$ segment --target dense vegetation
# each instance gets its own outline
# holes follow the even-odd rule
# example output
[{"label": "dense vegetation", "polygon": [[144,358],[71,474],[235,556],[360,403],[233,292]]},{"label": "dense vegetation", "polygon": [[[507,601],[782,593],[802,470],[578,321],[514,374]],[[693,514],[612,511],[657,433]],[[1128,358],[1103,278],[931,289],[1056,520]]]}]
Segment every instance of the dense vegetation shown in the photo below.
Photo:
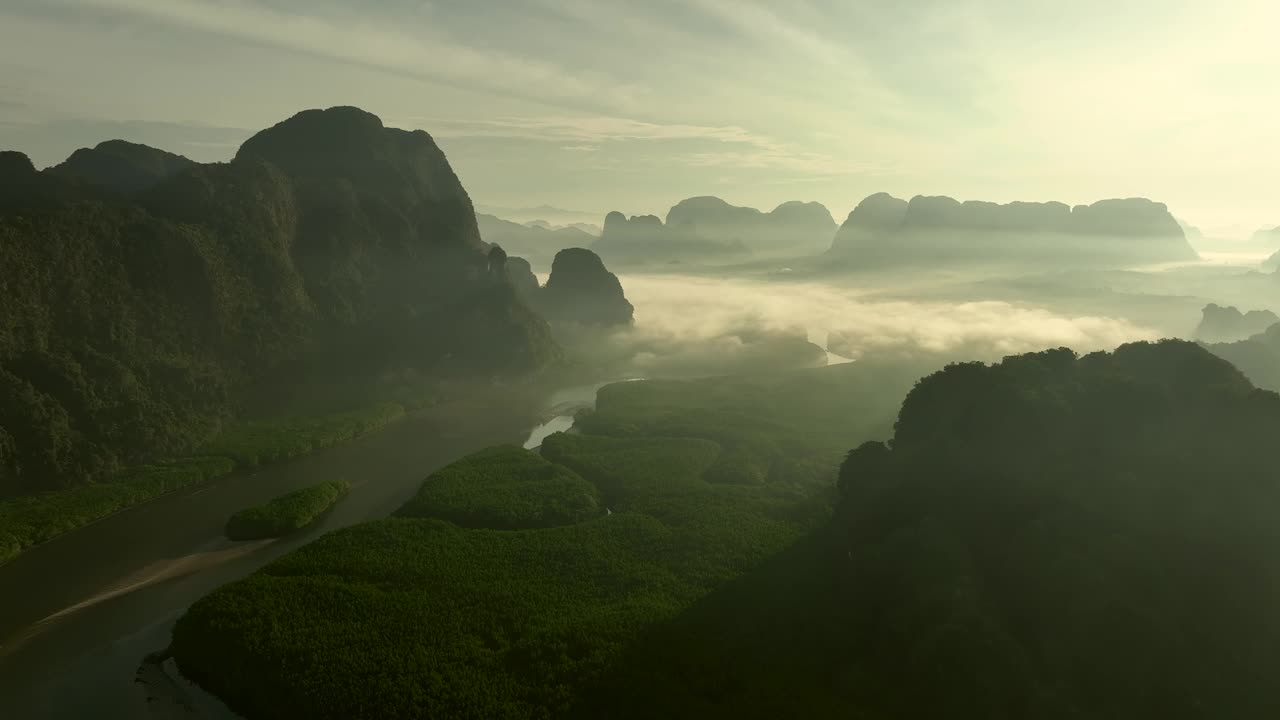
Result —
[{"label": "dense vegetation", "polygon": [[891,445],[867,443],[852,452],[842,469],[839,521],[848,558],[839,571],[845,584],[844,611],[852,658],[879,678],[881,710],[897,717],[959,716],[990,718],[1265,718],[1280,713],[1280,693],[1262,670],[1280,662],[1280,627],[1273,611],[1280,599],[1280,527],[1273,521],[1280,506],[1280,472],[1269,449],[1280,431],[1280,395],[1254,389],[1235,368],[1188,342],[1138,343],[1078,358],[1067,349],[1012,357],[995,366],[956,365],[919,383],[903,404]]},{"label": "dense vegetation", "polygon": [[[861,428],[886,426],[895,402],[882,376],[846,365],[787,376],[675,383],[643,382],[607,387],[592,421],[613,434],[556,434],[546,439],[539,455],[514,448],[495,448],[467,458],[433,475],[395,518],[334,533],[195,604],[175,629],[173,649],[183,671],[251,718],[289,713],[311,717],[547,717],[565,715],[649,628],[677,616],[717,587],[751,569],[827,521],[840,452],[824,455],[825,460],[789,457],[791,449],[821,446],[833,432],[857,439],[871,437]],[[724,457],[775,421],[748,422],[742,417],[752,401],[778,408],[778,422],[802,420],[778,446],[769,467],[813,464],[808,473],[768,473],[755,484],[725,483],[714,471]],[[841,419],[843,430],[822,428],[842,405],[887,409],[884,418]],[[650,432],[651,427],[683,433],[675,438]]]},{"label": "dense vegetation", "polygon": [[548,462],[536,453],[512,446],[498,446],[459,460],[431,475],[416,495],[396,513],[404,517],[441,518],[466,528],[529,529],[572,524],[601,514],[597,489],[568,468]]},{"label": "dense vegetation", "polygon": [[373,405],[362,409],[311,417],[288,418],[266,421],[251,421],[237,425],[200,449],[200,454],[229,457],[240,467],[248,468],[289,459],[344,442],[362,434],[382,427],[404,416],[405,408],[398,404],[387,402]]},{"label": "dense vegetation", "polygon": [[916,378],[936,368],[933,361],[889,363],[866,361],[794,372],[719,377],[694,380],[668,380],[614,384],[601,389],[595,411],[580,414],[577,425],[588,433],[620,437],[636,436],[694,438],[712,441],[724,447],[707,473],[712,482],[747,484],[769,483],[798,484],[833,481],[830,471],[847,452],[850,437],[881,437],[890,431],[893,414]]},{"label": "dense vegetation", "polygon": [[249,139],[229,164],[194,165],[138,145],[107,144],[49,172],[37,172],[23,155],[7,152],[0,163],[0,497],[106,481],[123,467],[182,456],[215,436],[228,420],[242,416],[259,388],[310,379],[315,385],[413,367],[432,374],[520,372],[541,366],[558,354],[545,321],[523,304],[503,279],[489,275],[470,200],[434,141],[425,133],[386,129],[377,118],[352,107],[302,113]]},{"label": "dense vegetation", "polygon": [[263,504],[244,509],[232,515],[226,525],[226,536],[232,540],[252,540],[281,537],[310,525],[348,493],[351,487],[346,481],[338,480],[318,484],[279,496]]},{"label": "dense vegetation", "polygon": [[327,447],[381,427],[403,416],[405,408],[395,403],[380,403],[362,409],[309,417],[254,421],[233,425],[214,442],[198,449],[195,456],[122,470],[99,482],[78,485],[62,490],[26,495],[0,501],[0,564],[25,549],[139,503],[228,474],[232,471],[284,460]]},{"label": "dense vegetation", "polygon": [[[798,449],[824,447],[826,425],[856,398],[875,397],[877,373],[854,366],[765,378],[609,385],[581,435],[552,435],[542,446],[542,457],[595,485],[612,514],[556,528],[510,531],[467,529],[432,518],[397,518],[336,533],[197,603],[176,627],[173,647],[182,670],[252,719],[296,711],[313,717],[604,717],[1131,718],[1269,718],[1280,712],[1280,696],[1265,671],[1280,661],[1280,571],[1273,554],[1280,545],[1280,476],[1269,450],[1280,429],[1280,396],[1256,389],[1234,368],[1190,342],[1164,341],[1078,357],[1066,349],[948,367],[918,382],[902,403],[891,442],[860,442],[872,418],[844,426],[851,450],[839,470],[833,515],[822,472],[776,475]],[[735,448],[774,421],[792,424],[773,439],[775,456],[760,484],[718,482],[714,471]],[[496,468],[513,461],[510,450],[490,452]],[[754,402],[758,425],[738,414]]]},{"label": "dense vegetation", "polygon": [[6,562],[22,550],[141,502],[230,473],[236,465],[230,458],[206,456],[137,467],[122,471],[101,482],[76,486],[62,491],[31,495],[0,501],[0,563]]}]

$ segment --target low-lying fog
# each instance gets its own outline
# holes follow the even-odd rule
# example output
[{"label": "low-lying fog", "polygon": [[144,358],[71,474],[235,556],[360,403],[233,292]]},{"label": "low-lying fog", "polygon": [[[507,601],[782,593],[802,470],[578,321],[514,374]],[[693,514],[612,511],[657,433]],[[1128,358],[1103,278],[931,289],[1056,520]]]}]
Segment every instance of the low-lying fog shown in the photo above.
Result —
[{"label": "low-lying fog", "polygon": [[626,295],[635,307],[635,327],[570,343],[585,360],[617,364],[627,371],[647,375],[728,373],[812,365],[866,357],[924,357],[931,360],[995,360],[1010,354],[1066,346],[1080,353],[1111,349],[1126,342],[1172,337],[1193,338],[1205,304],[1235,305],[1242,311],[1268,309],[1280,311],[1280,284],[1275,276],[1257,271],[1257,257],[1226,253],[1188,264],[1115,270],[1043,267],[937,271],[829,272],[816,265],[796,270],[762,267],[685,269],[680,272],[618,272]]},{"label": "low-lying fog", "polygon": [[675,275],[629,275],[622,278],[626,293],[636,307],[635,336],[652,341],[695,342],[722,339],[729,344],[745,330],[770,334],[803,335],[816,344],[826,346],[828,336],[839,338],[844,349],[862,353],[885,349],[917,348],[925,351],[943,353],[961,349],[982,349],[1004,354],[1065,345],[1081,351],[1110,348],[1131,340],[1156,338],[1157,331],[1120,318],[1088,315],[1068,316],[1037,307],[992,300],[957,302],[878,300],[866,297],[866,291],[816,282],[788,283]]}]

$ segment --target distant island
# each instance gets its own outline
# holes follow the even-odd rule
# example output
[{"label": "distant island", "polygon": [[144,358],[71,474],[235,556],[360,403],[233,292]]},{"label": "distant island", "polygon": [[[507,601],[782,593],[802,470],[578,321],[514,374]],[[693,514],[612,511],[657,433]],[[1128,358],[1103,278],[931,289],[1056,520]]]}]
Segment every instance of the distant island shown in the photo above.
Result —
[{"label": "distant island", "polygon": [[717,197],[701,196],[682,200],[669,210],[665,222],[653,214],[628,217],[619,212],[611,212],[606,216],[601,237],[593,248],[607,259],[634,262],[646,262],[739,260],[751,257],[798,257],[816,254],[828,247],[836,229],[836,224],[829,211],[821,203],[792,201],[783,203],[768,213],[750,207],[734,206]]},{"label": "distant island", "polygon": [[1195,333],[1195,339],[1210,343],[1231,342],[1245,339],[1262,332],[1280,321],[1280,317],[1269,310],[1253,310],[1243,313],[1234,306],[1223,307],[1212,303],[1204,307],[1202,319]]},{"label": "distant island", "polygon": [[1102,200],[1089,205],[1070,206],[1057,202],[1016,202],[1005,204],[976,201],[961,202],[947,196],[917,196],[907,201],[882,192],[867,197],[852,211],[835,236],[829,255],[855,265],[877,267],[892,265],[1019,264],[1069,263],[1075,265],[1112,266],[1194,260],[1199,256],[1188,242],[1185,232],[1163,204],[1140,198]]}]

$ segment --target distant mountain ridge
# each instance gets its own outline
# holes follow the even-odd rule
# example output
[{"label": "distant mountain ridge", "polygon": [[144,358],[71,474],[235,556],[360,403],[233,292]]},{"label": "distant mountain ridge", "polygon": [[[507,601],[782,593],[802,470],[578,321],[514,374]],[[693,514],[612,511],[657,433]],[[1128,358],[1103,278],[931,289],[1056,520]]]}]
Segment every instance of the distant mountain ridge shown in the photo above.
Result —
[{"label": "distant mountain ridge", "polygon": [[566,226],[578,223],[597,223],[600,216],[597,212],[590,212],[553,206],[545,203],[534,207],[509,207],[479,203],[476,207],[477,212],[502,218],[521,223],[539,220],[555,225]]},{"label": "distant mountain ridge", "polygon": [[477,213],[476,218],[481,236],[485,242],[499,245],[512,255],[523,257],[543,268],[548,268],[557,251],[571,247],[590,247],[599,237],[576,227],[553,228],[513,222],[489,214]]},{"label": "distant mountain ridge", "polygon": [[1149,263],[1190,260],[1198,257],[1181,228],[1164,204],[1140,198],[1102,200],[1089,205],[1070,206],[1057,202],[1017,202],[1002,204],[978,201],[960,201],[944,196],[915,196],[909,202],[882,192],[863,199],[841,226],[831,247],[831,254],[873,265],[898,263],[919,264],[966,262],[1062,260],[1106,264]]},{"label": "distant mountain ridge", "polygon": [[755,208],[732,205],[720,198],[712,196],[698,196],[680,201],[669,210],[665,222],[653,215],[627,217],[615,210],[606,216],[602,236],[594,248],[607,258],[640,259],[655,262],[674,260],[778,256],[795,257],[819,253],[830,244],[837,225],[829,212],[821,203],[789,201],[766,213]]}]

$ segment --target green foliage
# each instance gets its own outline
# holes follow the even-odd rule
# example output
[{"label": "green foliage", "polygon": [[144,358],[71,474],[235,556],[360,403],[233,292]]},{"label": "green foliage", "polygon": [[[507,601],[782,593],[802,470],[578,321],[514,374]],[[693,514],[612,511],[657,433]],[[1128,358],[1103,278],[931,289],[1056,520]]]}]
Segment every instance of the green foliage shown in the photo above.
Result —
[{"label": "green foliage", "polygon": [[235,426],[199,450],[201,454],[230,457],[240,466],[249,467],[286,460],[341,443],[382,427],[403,417],[406,410],[396,403],[380,403],[365,408],[315,417],[306,417],[247,422]]},{"label": "green foliage", "polygon": [[463,530],[440,521],[394,518],[332,533],[243,581],[229,585],[197,603],[175,628],[172,647],[184,675],[217,692],[234,710],[251,717],[370,718],[461,717],[490,718],[539,717],[566,705],[643,625],[676,612],[698,590],[680,582],[660,561],[669,544],[662,525],[644,516],[615,515],[575,525],[534,531]]},{"label": "green foliage", "polygon": [[323,483],[276,497],[266,503],[239,511],[230,517],[226,526],[226,536],[232,540],[252,540],[280,537],[303,528],[311,524],[349,492],[351,486],[346,481],[338,480]]},{"label": "green foliage", "polygon": [[102,482],[80,485],[61,491],[26,496],[0,501],[0,528],[12,536],[20,549],[44,542],[63,533],[83,526],[131,506],[230,473],[236,466],[231,459],[223,457],[200,457],[153,465],[142,466],[122,471]]},{"label": "green foliage", "polygon": [[904,363],[893,365],[861,361],[829,367],[780,373],[700,379],[619,383],[601,389],[595,411],[580,414],[577,424],[584,432],[612,436],[646,436],[700,438],[718,443],[724,450],[705,478],[711,482],[750,485],[764,482],[806,485],[831,483],[832,472],[853,440],[881,436],[889,431],[894,413],[914,381],[932,366]]},{"label": "green foliage", "polygon": [[551,527],[575,523],[601,514],[597,489],[568,468],[547,461],[537,454],[515,446],[499,446],[470,455],[447,466],[428,477],[416,495],[397,512],[398,516],[445,519],[467,528],[516,529]]},{"label": "green foliage", "polygon": [[715,461],[720,452],[720,446],[710,441],[687,438],[621,438],[561,433],[556,433],[544,439],[540,451],[545,458],[574,470],[594,484],[611,509],[624,511],[642,508],[657,498],[684,495],[692,489],[706,488],[701,476]]}]

